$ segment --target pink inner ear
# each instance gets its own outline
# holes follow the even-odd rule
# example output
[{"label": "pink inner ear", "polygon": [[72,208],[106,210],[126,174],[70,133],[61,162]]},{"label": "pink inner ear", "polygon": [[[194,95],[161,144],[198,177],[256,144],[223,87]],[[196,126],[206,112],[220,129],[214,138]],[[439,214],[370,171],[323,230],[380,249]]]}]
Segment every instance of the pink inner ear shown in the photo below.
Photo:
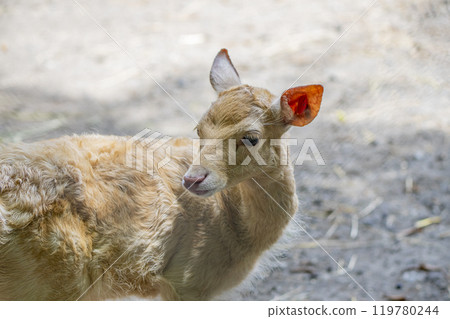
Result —
[{"label": "pink inner ear", "polygon": [[308,106],[308,99],[306,94],[302,94],[299,96],[295,96],[295,95],[288,101],[289,105],[295,114],[299,115],[303,113],[306,109]]}]

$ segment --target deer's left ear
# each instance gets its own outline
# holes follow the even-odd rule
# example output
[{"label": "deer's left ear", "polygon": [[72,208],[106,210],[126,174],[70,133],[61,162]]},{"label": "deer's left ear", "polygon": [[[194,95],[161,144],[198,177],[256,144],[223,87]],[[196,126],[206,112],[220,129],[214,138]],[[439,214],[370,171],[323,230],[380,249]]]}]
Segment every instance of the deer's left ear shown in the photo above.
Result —
[{"label": "deer's left ear", "polygon": [[210,81],[212,86],[217,93],[224,91],[234,86],[240,85],[241,83],[238,73],[233,65],[226,49],[222,49],[216,56],[213,63],[210,73]]},{"label": "deer's left ear", "polygon": [[304,126],[310,123],[315,118],[319,111],[323,93],[323,87],[320,85],[309,85],[307,86],[303,86],[291,88],[285,91],[280,98],[280,102],[281,116],[284,123],[287,124],[297,126]]}]

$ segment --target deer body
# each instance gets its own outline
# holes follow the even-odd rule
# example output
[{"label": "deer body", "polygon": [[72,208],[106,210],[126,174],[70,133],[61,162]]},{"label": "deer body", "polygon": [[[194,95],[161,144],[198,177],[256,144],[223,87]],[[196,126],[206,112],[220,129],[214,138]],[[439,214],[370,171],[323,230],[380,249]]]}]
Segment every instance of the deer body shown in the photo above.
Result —
[{"label": "deer body", "polygon": [[[123,137],[87,135],[60,138],[37,143],[8,146],[0,150],[0,300],[93,300],[115,298],[131,295],[150,297],[158,295],[167,300],[206,300],[239,284],[251,271],[259,256],[276,241],[298,208],[292,165],[280,165],[279,147],[259,142],[260,151],[268,164],[258,168],[255,163],[243,168],[231,167],[223,162],[206,162],[201,165],[191,165],[194,157],[191,139],[173,138],[169,143],[172,150],[170,163],[151,175],[127,166],[127,139]],[[274,97],[266,90],[241,85],[225,51],[220,51],[211,70],[211,82],[220,96],[197,126],[201,138],[241,138],[251,133],[260,138],[279,138],[287,129],[287,125],[275,123],[282,111],[270,111]],[[236,145],[238,162],[247,157],[249,148]],[[157,151],[153,160],[158,161],[165,155]],[[212,150],[207,147],[202,147],[200,156]],[[221,72],[221,80],[214,72]]]}]

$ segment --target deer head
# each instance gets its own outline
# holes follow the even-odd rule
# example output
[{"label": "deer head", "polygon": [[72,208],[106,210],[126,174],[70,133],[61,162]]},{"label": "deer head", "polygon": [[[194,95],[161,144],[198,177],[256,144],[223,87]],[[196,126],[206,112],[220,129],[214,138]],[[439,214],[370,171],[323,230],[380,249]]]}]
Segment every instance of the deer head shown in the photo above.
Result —
[{"label": "deer head", "polygon": [[317,85],[289,88],[278,98],[265,89],[250,86],[241,83],[240,78],[230,59],[226,49],[222,49],[215,58],[210,73],[210,83],[218,95],[217,99],[202,117],[197,126],[197,132],[200,139],[200,145],[198,153],[194,155],[194,162],[183,177],[183,185],[193,193],[200,196],[208,196],[250,178],[277,168],[280,164],[280,142],[276,143],[291,126],[304,126],[311,122],[316,116],[319,110],[322,97],[323,89],[322,85]]}]

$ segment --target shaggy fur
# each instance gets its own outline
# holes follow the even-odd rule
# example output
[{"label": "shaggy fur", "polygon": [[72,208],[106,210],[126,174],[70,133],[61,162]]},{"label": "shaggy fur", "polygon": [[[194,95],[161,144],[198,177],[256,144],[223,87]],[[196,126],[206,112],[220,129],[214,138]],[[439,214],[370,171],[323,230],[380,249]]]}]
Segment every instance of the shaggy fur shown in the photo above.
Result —
[{"label": "shaggy fur", "polygon": [[[297,207],[297,200],[292,166],[279,166],[279,148],[260,142],[260,154],[267,161],[267,166],[257,166],[253,161],[247,166],[229,166],[224,162],[201,162],[205,167],[216,174],[215,184],[222,186],[210,197],[199,197],[186,190],[181,183],[183,176],[188,170],[192,172],[192,140],[176,137],[169,142],[172,150],[170,163],[150,175],[125,165],[130,154],[125,137],[86,135],[67,137],[35,143],[4,146],[0,151],[0,300],[95,300],[135,295],[146,297],[159,295],[166,300],[203,300],[208,299],[240,283],[251,270],[260,255],[278,239]],[[280,138],[289,126],[279,123],[280,112],[274,110],[272,103],[275,98],[268,91],[239,84],[220,93],[218,99],[203,117],[198,126],[200,138],[241,138],[250,132],[261,138]],[[237,164],[250,154],[247,148],[237,145]],[[162,150],[154,157],[158,161],[164,156]],[[201,156],[208,152],[208,147],[203,147]],[[270,195],[265,194],[257,184],[261,185]],[[143,162],[140,157],[132,159]]]}]

